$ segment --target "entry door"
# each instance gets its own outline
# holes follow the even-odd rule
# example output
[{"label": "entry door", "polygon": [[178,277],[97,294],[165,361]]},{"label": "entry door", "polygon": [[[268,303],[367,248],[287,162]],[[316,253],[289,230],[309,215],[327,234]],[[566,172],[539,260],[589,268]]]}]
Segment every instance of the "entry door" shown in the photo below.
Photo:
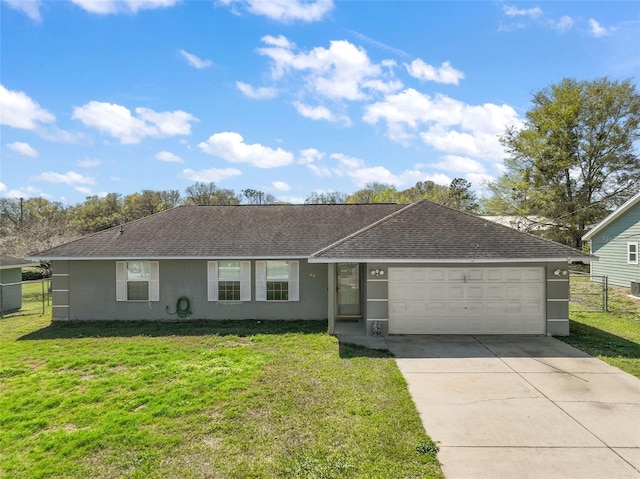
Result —
[{"label": "entry door", "polygon": [[360,317],[362,313],[361,308],[360,265],[358,263],[341,263],[337,265],[337,315],[340,317]]}]

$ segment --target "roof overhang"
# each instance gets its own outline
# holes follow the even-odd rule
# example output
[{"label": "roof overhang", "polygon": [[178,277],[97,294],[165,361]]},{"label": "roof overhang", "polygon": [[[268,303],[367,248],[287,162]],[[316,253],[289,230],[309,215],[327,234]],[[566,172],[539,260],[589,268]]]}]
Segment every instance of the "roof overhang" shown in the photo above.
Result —
[{"label": "roof overhang", "polygon": [[583,241],[588,241],[597,233],[606,227],[637,204],[640,203],[640,192],[634,196],[622,205],[612,213],[600,222],[585,234],[582,238]]},{"label": "roof overhang", "polygon": [[580,262],[587,263],[591,261],[597,261],[597,257],[592,255],[587,257],[577,256],[578,257],[548,258],[487,258],[463,259],[459,258],[445,259],[415,258],[410,259],[370,258],[317,258],[311,257],[308,259],[309,263],[361,263],[416,264],[420,263],[439,264],[489,264],[502,263],[506,264],[513,263],[539,263],[562,262],[572,263],[573,262]]},{"label": "roof overhang", "polygon": [[284,260],[305,259],[309,257],[305,255],[281,256],[267,256],[263,255],[257,256],[163,256],[142,255],[138,256],[100,256],[84,257],[62,256],[51,257],[37,256],[28,256],[28,258],[43,261],[129,261],[152,260]]}]

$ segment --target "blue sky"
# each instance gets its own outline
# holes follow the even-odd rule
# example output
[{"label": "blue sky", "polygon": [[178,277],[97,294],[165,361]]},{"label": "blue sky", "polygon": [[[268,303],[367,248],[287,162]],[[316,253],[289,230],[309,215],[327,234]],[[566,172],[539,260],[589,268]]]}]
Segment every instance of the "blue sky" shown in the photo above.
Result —
[{"label": "blue sky", "polygon": [[467,178],[481,194],[483,183],[501,174],[504,154],[497,138],[507,126],[521,124],[534,92],[568,77],[587,81],[605,76],[613,80],[638,79],[640,71],[640,2],[405,1],[183,0],[0,0],[1,55],[0,60],[0,197],[42,197],[67,204],[81,203],[88,196],[115,192],[126,195],[146,189],[178,189],[181,193],[195,181],[214,181],[220,188],[262,190],[284,201],[300,203],[313,191],[354,192],[373,180],[405,189],[424,179],[447,185],[455,177]]}]

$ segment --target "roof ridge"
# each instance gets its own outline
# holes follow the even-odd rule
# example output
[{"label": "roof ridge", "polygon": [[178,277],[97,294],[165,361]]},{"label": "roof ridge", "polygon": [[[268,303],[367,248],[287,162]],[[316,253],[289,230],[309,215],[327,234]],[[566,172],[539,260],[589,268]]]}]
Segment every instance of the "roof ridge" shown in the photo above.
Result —
[{"label": "roof ridge", "polygon": [[371,229],[376,226],[385,222],[409,209],[410,209],[421,203],[427,201],[423,199],[413,203],[411,203],[376,221],[358,230],[323,248],[309,255],[309,258],[315,257],[318,255],[322,254],[331,249],[346,241],[355,237]]}]

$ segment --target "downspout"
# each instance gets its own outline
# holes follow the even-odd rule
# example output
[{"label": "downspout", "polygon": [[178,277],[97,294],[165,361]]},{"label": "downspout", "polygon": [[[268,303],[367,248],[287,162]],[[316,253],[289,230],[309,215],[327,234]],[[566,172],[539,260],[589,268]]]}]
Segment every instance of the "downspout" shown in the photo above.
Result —
[{"label": "downspout", "polygon": [[335,263],[328,263],[328,329],[328,333],[332,335],[334,334],[335,326],[336,297],[336,276]]}]

